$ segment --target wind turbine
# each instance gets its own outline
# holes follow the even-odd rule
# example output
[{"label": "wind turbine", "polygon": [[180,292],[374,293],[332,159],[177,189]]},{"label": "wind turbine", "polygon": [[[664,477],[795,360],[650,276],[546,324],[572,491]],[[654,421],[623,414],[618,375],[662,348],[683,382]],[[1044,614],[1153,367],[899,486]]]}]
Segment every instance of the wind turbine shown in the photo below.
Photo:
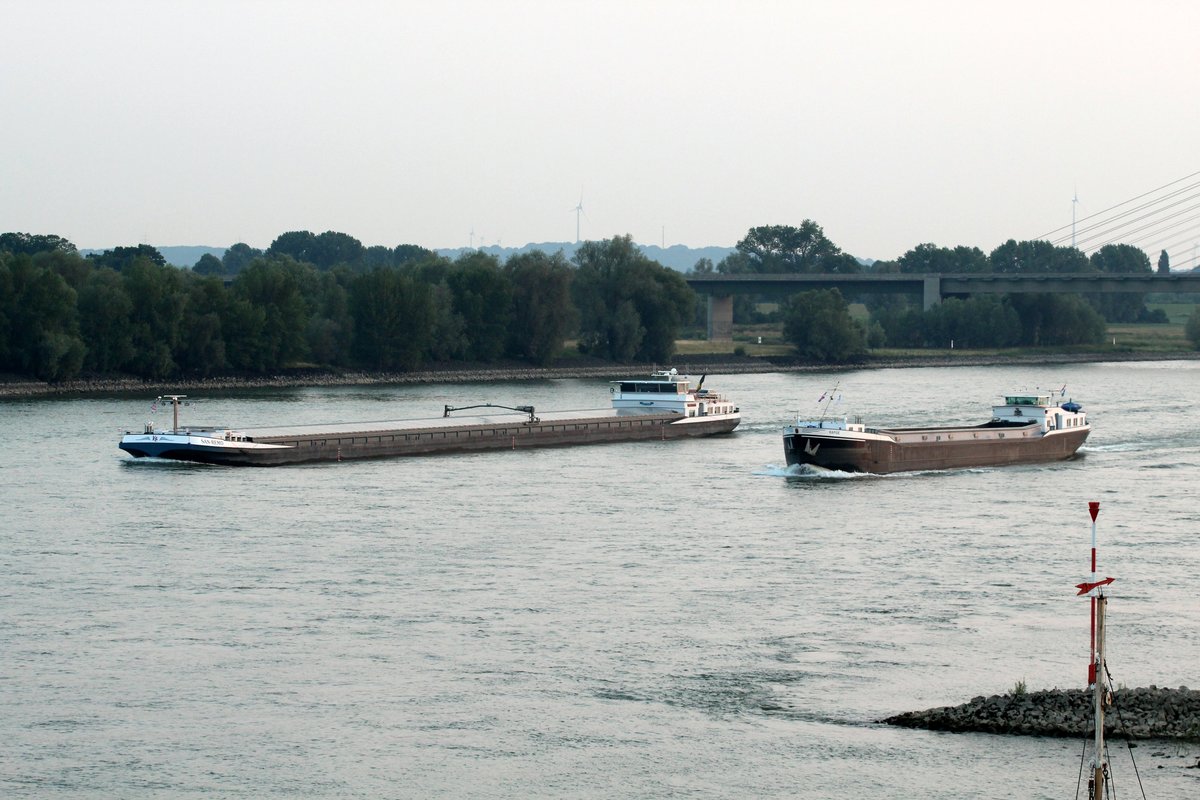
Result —
[{"label": "wind turbine", "polygon": [[577,245],[580,241],[580,219],[581,215],[587,216],[584,212],[582,201],[582,190],[581,193],[579,203],[571,210],[575,211],[577,220],[576,240],[575,241]]}]

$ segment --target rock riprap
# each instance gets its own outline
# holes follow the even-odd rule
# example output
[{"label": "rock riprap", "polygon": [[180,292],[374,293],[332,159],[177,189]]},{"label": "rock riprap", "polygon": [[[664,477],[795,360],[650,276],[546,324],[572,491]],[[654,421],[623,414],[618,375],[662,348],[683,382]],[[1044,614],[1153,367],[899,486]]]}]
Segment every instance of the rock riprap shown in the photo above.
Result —
[{"label": "rock riprap", "polygon": [[[1094,731],[1093,712],[1093,692],[1081,689],[1053,690],[976,697],[965,704],[904,713],[884,719],[883,723],[898,726],[942,731],[1071,737],[1087,735]],[[1151,686],[1144,688],[1115,690],[1111,694],[1111,703],[1105,710],[1105,729],[1108,736],[1132,739],[1180,739],[1200,741],[1200,692],[1183,687],[1172,689]]]}]

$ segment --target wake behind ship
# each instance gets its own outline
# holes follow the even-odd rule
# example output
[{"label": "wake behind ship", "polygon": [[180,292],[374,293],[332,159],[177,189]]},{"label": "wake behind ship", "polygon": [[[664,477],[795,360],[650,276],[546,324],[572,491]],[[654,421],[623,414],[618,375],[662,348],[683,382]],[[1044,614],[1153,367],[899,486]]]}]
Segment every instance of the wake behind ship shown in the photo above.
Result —
[{"label": "wake behind ship", "polygon": [[980,425],[901,428],[874,428],[857,421],[823,417],[814,421],[799,421],[783,430],[786,464],[850,472],[887,473],[1047,462],[1072,458],[1092,430],[1080,405],[1070,400],[1057,405],[1052,394],[1006,395],[1003,404],[994,406],[992,419]]},{"label": "wake behind ship", "polygon": [[[118,447],[136,458],[149,457],[238,466],[267,466],[309,462],[426,454],[669,439],[731,433],[740,422],[740,409],[724,396],[703,388],[704,376],[695,387],[674,369],[656,372],[648,379],[615,381],[610,385],[611,409],[538,413],[532,406],[501,406],[488,403],[457,408],[446,406],[439,418],[236,430],[222,426],[180,427],[179,410],[183,394],[162,397],[173,405],[173,428],[159,432],[149,422],[141,433],[126,432]],[[455,412],[483,408],[498,410],[485,415],[451,416]]]}]

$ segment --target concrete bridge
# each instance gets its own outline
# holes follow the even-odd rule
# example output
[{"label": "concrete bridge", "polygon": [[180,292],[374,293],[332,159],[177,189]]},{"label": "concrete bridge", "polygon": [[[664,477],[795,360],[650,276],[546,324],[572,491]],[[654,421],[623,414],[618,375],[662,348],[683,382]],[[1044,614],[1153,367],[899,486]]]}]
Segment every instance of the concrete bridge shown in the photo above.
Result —
[{"label": "concrete bridge", "polygon": [[926,311],[939,303],[944,297],[988,293],[1200,293],[1200,272],[1164,274],[1148,273],[1061,273],[1027,274],[993,273],[918,274],[885,273],[811,274],[722,274],[686,276],[687,283],[697,292],[708,295],[708,339],[728,341],[732,339],[732,297],[736,294],[768,294],[787,295],[818,289],[836,288],[847,298],[866,293],[894,293],[921,294]]}]

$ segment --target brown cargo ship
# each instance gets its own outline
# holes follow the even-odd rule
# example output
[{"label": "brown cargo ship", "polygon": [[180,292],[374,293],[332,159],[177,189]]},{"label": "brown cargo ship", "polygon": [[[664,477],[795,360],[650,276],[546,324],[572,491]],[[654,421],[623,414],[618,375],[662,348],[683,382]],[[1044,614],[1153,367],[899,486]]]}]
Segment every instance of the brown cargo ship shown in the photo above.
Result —
[{"label": "brown cargo ship", "polygon": [[822,418],[815,421],[799,421],[783,430],[786,464],[849,472],[887,473],[1047,462],[1072,458],[1092,430],[1080,405],[1072,401],[1057,404],[1052,393],[1005,396],[1003,405],[994,405],[992,419],[980,425],[903,428],[870,428],[858,420]]},{"label": "brown cargo ship", "polygon": [[[159,432],[149,422],[142,433],[126,432],[118,446],[136,458],[149,457],[238,466],[267,466],[309,462],[485,450],[515,449],[668,439],[733,432],[740,421],[740,410],[727,397],[703,388],[703,376],[696,386],[673,370],[655,372],[650,378],[611,382],[611,409],[539,413],[531,406],[503,406],[488,403],[457,408],[445,405],[441,418],[234,430],[221,426],[180,427],[179,410],[182,394],[159,398],[173,406],[173,428]],[[457,412],[479,409],[495,409],[484,416],[452,416]]]}]

